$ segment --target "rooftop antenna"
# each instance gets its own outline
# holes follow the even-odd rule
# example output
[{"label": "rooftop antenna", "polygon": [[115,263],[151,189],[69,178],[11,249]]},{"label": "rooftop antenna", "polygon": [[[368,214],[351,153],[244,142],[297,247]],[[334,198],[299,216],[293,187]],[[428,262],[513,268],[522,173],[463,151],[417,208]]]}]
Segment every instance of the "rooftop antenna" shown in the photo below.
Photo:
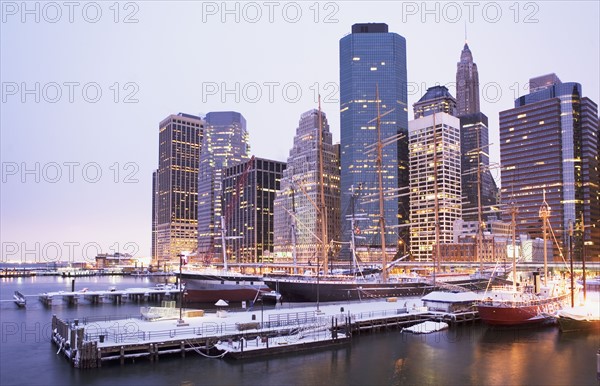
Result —
[{"label": "rooftop antenna", "polygon": [[465,44],[469,43],[468,42],[467,37],[467,21],[465,18],[464,30],[464,34]]}]

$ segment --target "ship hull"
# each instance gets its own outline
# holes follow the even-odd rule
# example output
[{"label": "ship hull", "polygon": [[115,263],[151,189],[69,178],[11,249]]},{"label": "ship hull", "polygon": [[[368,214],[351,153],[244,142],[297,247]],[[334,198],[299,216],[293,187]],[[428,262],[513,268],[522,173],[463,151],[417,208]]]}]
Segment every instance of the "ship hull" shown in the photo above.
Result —
[{"label": "ship hull", "polygon": [[228,276],[200,274],[182,273],[182,282],[185,286],[185,300],[189,302],[209,303],[216,302],[221,299],[230,302],[253,301],[261,291],[270,291],[259,276]]},{"label": "ship hull", "polygon": [[480,303],[477,307],[481,320],[485,323],[490,325],[507,326],[512,326],[543,323],[555,320],[552,315],[554,312],[563,308],[566,301],[567,295],[541,300],[531,304],[520,304],[514,305],[509,302],[500,302]]},{"label": "ship hull", "polygon": [[568,317],[560,316],[557,319],[561,332],[589,331],[600,333],[600,319],[590,320],[579,320]]},{"label": "ship hull", "polygon": [[320,281],[317,285],[317,281],[295,281],[271,279],[265,279],[264,282],[270,288],[280,293],[285,301],[292,302],[314,302],[318,301],[327,302],[355,300],[361,300],[374,298],[422,296],[437,289],[437,287],[426,283],[378,283],[370,282],[360,283],[352,281],[350,282],[336,282]]}]

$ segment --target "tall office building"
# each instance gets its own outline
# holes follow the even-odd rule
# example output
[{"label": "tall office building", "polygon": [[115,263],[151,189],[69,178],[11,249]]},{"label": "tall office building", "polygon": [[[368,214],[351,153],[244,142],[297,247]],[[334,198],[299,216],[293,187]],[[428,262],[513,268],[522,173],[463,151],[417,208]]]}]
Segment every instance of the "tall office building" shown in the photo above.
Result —
[{"label": "tall office building", "polygon": [[[573,82],[564,83],[554,74],[530,79],[530,93],[515,99],[515,108],[500,112],[500,130],[502,174],[502,186],[501,193],[503,204],[517,206],[517,233],[528,233],[533,237],[542,237],[542,222],[538,214],[545,198],[551,210],[549,219],[552,229],[565,256],[567,255],[569,222],[579,223],[582,214],[586,225],[584,238],[587,257],[600,261],[600,200],[598,161],[599,137],[598,109],[595,103],[582,95],[581,85]],[[575,232],[575,258],[579,259],[581,248],[581,232]],[[560,259],[559,251],[555,245],[554,259]]]},{"label": "tall office building", "polygon": [[413,259],[420,261],[430,261],[435,259],[435,243],[444,244],[453,243],[455,221],[461,218],[461,183],[460,120],[449,113],[456,102],[445,87],[437,86],[428,89],[425,95],[414,105],[415,119],[409,122],[410,178],[410,248]]},{"label": "tall office building", "polygon": [[334,240],[338,241],[340,236],[340,181],[337,145],[332,145],[332,137],[325,113],[322,113],[322,145],[318,143],[319,111],[313,109],[302,114],[294,138],[287,162],[287,167],[283,174],[280,189],[276,196],[274,208],[275,252],[279,258],[291,258],[295,239],[297,261],[305,263],[312,260],[316,264],[320,248],[321,226],[317,209],[321,201],[319,151],[321,145],[323,150],[323,176],[327,223],[327,242]]},{"label": "tall office building", "polygon": [[[388,25],[381,23],[353,24],[352,33],[340,39],[340,109],[341,131],[341,205],[343,215],[350,215],[353,187],[357,193],[360,211],[369,216],[369,221],[361,222],[361,236],[365,237],[366,246],[381,248],[379,220],[380,213],[378,200],[374,200],[379,191],[377,160],[377,119],[379,106],[381,118],[381,140],[391,142],[383,147],[382,164],[383,188],[387,197],[384,203],[385,235],[386,247],[397,250],[399,241],[398,232],[405,232],[407,228],[397,228],[398,223],[408,223],[409,203],[408,196],[398,196],[398,189],[408,187],[408,133],[406,41],[401,35],[388,32]],[[351,235],[349,231],[342,233],[342,240],[348,241]],[[349,230],[349,224],[344,224],[344,228]],[[393,138],[398,138],[394,143]]]},{"label": "tall office building", "polygon": [[479,81],[477,65],[473,61],[473,56],[466,42],[457,65],[456,81],[457,93],[457,103],[456,116],[460,118],[461,140],[461,154],[463,209],[463,218],[467,221],[477,221],[479,217],[479,211],[481,207],[481,213],[489,213],[481,218],[483,222],[489,214],[496,208],[498,199],[498,189],[489,166],[489,148],[488,117],[480,111],[479,86]]},{"label": "tall office building", "polygon": [[452,116],[456,116],[457,102],[455,98],[450,93],[448,89],[444,86],[433,86],[428,89],[423,97],[413,105],[414,113],[414,118],[417,119],[422,117],[431,115],[435,113],[442,112]]},{"label": "tall office building", "polygon": [[272,258],[274,235],[274,225],[273,221],[275,196],[280,187],[280,183],[286,164],[282,162],[253,157],[248,161],[226,168],[224,172],[223,185],[224,212],[226,221],[227,251],[228,259],[237,262],[266,262]]},{"label": "tall office building", "polygon": [[205,122],[199,117],[182,113],[166,117],[159,125],[159,165],[153,176],[153,258],[156,264],[162,265],[168,262],[178,262],[177,255],[184,251],[192,251],[196,248],[198,219],[197,213],[198,197],[198,168],[200,157],[200,152]]},{"label": "tall office building", "polygon": [[152,215],[151,246],[151,257],[155,262],[157,258],[157,216],[158,188],[157,178],[158,176],[158,170],[155,170],[152,175],[152,210],[151,217]]},{"label": "tall office building", "polygon": [[472,54],[466,41],[461,53],[460,62],[457,63],[456,83],[457,89],[457,115],[459,116],[471,114],[480,112],[479,87],[479,81],[477,65],[474,63]]},{"label": "tall office building", "polygon": [[203,137],[199,166],[198,193],[198,252],[201,257],[208,260],[213,257],[221,256],[221,225],[222,207],[228,203],[223,203],[222,194],[223,190],[222,183],[225,168],[249,160],[250,147],[245,118],[240,113],[231,111],[211,112],[205,116],[206,125]]}]

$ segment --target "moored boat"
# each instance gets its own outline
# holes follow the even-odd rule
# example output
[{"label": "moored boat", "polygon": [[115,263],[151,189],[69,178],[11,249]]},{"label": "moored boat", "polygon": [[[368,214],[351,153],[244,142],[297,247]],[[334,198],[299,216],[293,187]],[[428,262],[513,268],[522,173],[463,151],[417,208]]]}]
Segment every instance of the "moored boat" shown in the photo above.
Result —
[{"label": "moored boat", "polygon": [[222,298],[230,302],[253,301],[262,291],[270,291],[263,281],[263,277],[256,275],[248,275],[229,270],[221,270],[205,268],[197,270],[186,270],[181,272],[181,279],[185,286],[186,300],[192,302],[215,302]]},{"label": "moored boat", "polygon": [[282,296],[279,292],[275,291],[271,291],[267,292],[262,292],[260,296],[260,299],[266,304],[277,304],[281,302]]},{"label": "moored boat", "polygon": [[371,278],[367,277],[359,277],[326,275],[320,277],[312,276],[295,276],[275,277],[265,276],[264,283],[272,289],[277,289],[286,301],[297,302],[315,302],[320,301],[327,302],[392,297],[421,296],[440,288],[424,278],[420,277],[391,277],[384,281],[377,275]]},{"label": "moored boat", "polygon": [[533,284],[518,285],[516,271],[516,208],[511,209],[512,219],[511,226],[512,230],[513,248],[512,277],[512,286],[494,288],[485,294],[483,299],[478,303],[477,307],[481,320],[485,323],[492,325],[512,326],[528,324],[533,324],[554,321],[554,313],[567,306],[568,302],[575,298],[576,289],[572,282],[570,289],[564,280],[556,281],[548,280],[546,235],[549,224],[550,208],[546,202],[544,193],[544,200],[539,212],[539,216],[542,220],[542,227],[544,244],[544,254],[543,285],[540,285],[540,272],[533,272]]},{"label": "moored boat", "polygon": [[15,291],[13,297],[13,299],[15,303],[18,307],[25,307],[26,305],[26,300],[25,296],[18,291]]},{"label": "moored boat", "polygon": [[480,301],[477,306],[481,320],[485,323],[492,325],[512,326],[517,325],[541,323],[554,320],[552,314],[566,306],[570,299],[570,290],[562,283],[551,283],[546,286],[542,286],[537,293],[534,285],[527,285],[520,289],[514,289],[510,287],[496,288],[486,294],[485,298]]},{"label": "moored boat", "polygon": [[[587,278],[585,283],[586,287],[594,289],[596,288],[600,289],[600,276],[597,276],[593,278]],[[584,284],[582,279],[578,280],[578,283],[582,285]]]},{"label": "moored boat", "polygon": [[593,307],[580,306],[567,308],[560,310],[556,313],[556,318],[559,324],[560,330],[563,332],[586,331],[592,331],[600,334],[600,306],[596,303]]}]

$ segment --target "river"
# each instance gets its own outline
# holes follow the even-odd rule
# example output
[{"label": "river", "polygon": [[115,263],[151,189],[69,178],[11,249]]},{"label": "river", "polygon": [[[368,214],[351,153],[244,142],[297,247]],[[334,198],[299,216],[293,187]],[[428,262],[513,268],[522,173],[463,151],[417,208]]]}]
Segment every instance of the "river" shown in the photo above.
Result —
[{"label": "river", "polygon": [[[349,345],[338,349],[286,355],[265,359],[245,361],[210,359],[190,354],[184,359],[177,357],[161,357],[160,361],[152,363],[144,359],[123,365],[107,364],[98,369],[79,370],[72,367],[50,342],[50,324],[53,313],[63,319],[95,315],[138,315],[140,304],[133,303],[92,305],[82,301],[78,306],[68,306],[56,300],[52,308],[45,307],[34,297],[29,298],[26,309],[19,309],[11,300],[15,289],[28,296],[48,291],[70,291],[71,279],[58,277],[0,278],[0,319],[1,323],[0,366],[0,386],[17,385],[225,385],[598,385],[596,352],[600,349],[600,335],[589,333],[561,333],[556,326],[521,329],[493,329],[481,324],[461,326],[427,335],[418,335],[392,330],[355,336]],[[165,278],[141,278],[112,276],[76,278],[76,290],[139,287],[149,287]],[[598,298],[598,291],[588,295]]]}]

